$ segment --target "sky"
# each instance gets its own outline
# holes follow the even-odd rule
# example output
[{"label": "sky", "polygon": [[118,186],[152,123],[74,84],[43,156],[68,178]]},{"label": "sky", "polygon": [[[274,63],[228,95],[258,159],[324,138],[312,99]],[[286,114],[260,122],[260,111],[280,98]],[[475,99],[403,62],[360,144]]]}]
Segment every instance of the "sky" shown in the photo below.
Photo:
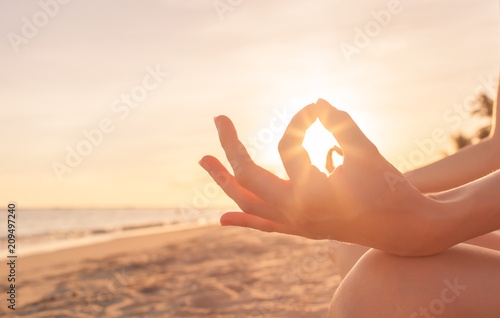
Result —
[{"label": "sky", "polygon": [[[454,0],[432,1],[363,0],[345,1],[286,1],[168,0],[148,1],[42,0],[38,1],[0,1],[0,100],[1,194],[3,202],[16,201],[19,207],[39,208],[92,207],[191,207],[230,206],[230,202],[196,163],[205,153],[217,156],[226,164],[212,120],[215,115],[225,114],[234,120],[241,139],[248,145],[256,162],[281,176],[285,177],[276,148],[288,119],[302,107],[321,98],[348,112],[389,161],[402,170],[431,162],[450,149],[449,134],[474,128],[467,114],[468,103],[478,91],[490,92],[497,82],[500,56],[498,2]],[[309,151],[323,156],[329,135],[318,131],[308,143],[320,147]]]}]

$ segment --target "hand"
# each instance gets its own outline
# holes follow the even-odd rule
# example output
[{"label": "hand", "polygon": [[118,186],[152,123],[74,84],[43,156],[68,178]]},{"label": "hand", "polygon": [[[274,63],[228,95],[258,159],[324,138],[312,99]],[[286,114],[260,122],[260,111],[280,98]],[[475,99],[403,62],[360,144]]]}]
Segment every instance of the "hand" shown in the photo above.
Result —
[{"label": "hand", "polygon": [[[244,212],[228,212],[221,217],[221,224],[248,227],[271,232],[278,232],[318,239],[332,239],[350,242],[380,249],[397,254],[414,254],[423,249],[432,228],[429,221],[429,211],[436,208],[435,202],[424,196],[407,181],[402,174],[381,156],[374,144],[366,137],[347,113],[338,110],[320,98],[317,103],[306,106],[293,117],[279,145],[280,156],[290,180],[284,180],[255,164],[238,138],[232,122],[225,115],[216,118],[220,141],[236,176],[231,175],[215,157],[207,156],[200,161],[201,165]],[[302,144],[306,131],[317,118],[335,136],[344,153],[344,162],[328,176],[313,166],[307,153]]]}]

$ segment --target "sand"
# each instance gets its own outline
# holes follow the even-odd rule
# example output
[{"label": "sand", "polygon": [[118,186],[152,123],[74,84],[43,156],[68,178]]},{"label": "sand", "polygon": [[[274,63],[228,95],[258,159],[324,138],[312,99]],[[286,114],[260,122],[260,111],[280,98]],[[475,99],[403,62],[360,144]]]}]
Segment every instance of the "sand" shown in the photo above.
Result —
[{"label": "sand", "polygon": [[[15,316],[11,310],[7,311],[6,294],[1,298],[0,316],[17,317],[287,317],[326,317],[330,300],[340,281],[337,271],[328,254],[330,244],[326,241],[314,241],[285,235],[264,233],[250,229],[210,226],[196,229],[126,238],[108,242],[18,258],[17,263],[17,300]],[[2,290],[6,290],[6,267],[2,266],[0,285]]]}]

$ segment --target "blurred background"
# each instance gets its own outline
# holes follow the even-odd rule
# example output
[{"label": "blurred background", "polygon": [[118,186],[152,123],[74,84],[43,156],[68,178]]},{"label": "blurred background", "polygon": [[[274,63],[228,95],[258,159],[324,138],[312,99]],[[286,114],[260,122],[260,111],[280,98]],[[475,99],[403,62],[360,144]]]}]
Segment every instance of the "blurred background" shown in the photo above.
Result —
[{"label": "blurred background", "polygon": [[[263,1],[187,0],[183,1],[0,1],[1,36],[0,45],[0,146],[1,192],[3,202],[16,201],[21,217],[19,231],[25,236],[47,235],[67,237],[66,232],[79,236],[132,228],[138,224],[148,226],[216,222],[220,209],[234,206],[196,163],[204,154],[212,154],[224,160],[212,118],[223,113],[232,118],[242,139],[258,163],[284,177],[276,147],[288,120],[299,109],[321,97],[351,114],[362,129],[392,163],[402,170],[422,165],[454,150],[453,137],[460,133],[470,137],[480,126],[487,124],[487,117],[471,116],[482,93],[492,98],[497,80],[499,44],[498,1],[447,0],[443,1]],[[317,127],[306,142],[316,164],[321,165],[334,139]]]}]

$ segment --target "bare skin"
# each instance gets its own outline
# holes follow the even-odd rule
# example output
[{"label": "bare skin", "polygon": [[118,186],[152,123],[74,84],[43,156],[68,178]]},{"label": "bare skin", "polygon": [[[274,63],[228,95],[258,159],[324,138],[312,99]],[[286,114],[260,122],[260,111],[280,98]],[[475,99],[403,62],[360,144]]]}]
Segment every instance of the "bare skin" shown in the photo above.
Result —
[{"label": "bare skin", "polygon": [[[254,163],[239,140],[232,122],[226,116],[219,116],[216,121],[222,146],[236,175],[231,175],[215,157],[205,156],[200,163],[223,189],[246,212],[228,212],[221,219],[221,224],[250,227],[265,231],[272,231],[318,239],[331,239],[359,244],[402,256],[420,256],[438,253],[454,245],[493,231],[500,228],[500,198],[495,191],[500,185],[500,173],[495,173],[458,188],[425,196],[419,191],[379,153],[376,147],[365,136],[347,113],[338,110],[322,99],[316,103],[305,107],[293,118],[280,143],[279,150],[290,180],[283,180]],[[333,133],[343,149],[344,162],[328,177],[311,164],[308,154],[302,145],[306,130],[318,118]]]},{"label": "bare skin", "polygon": [[[491,255],[491,251],[500,251],[500,233],[493,232],[465,241],[470,246],[463,244],[456,251],[460,261],[458,269],[456,264],[450,264],[448,255],[442,257],[425,259],[428,269],[424,271],[418,262],[413,262],[409,264],[404,260],[396,258],[389,258],[385,255],[372,251],[368,247],[338,242],[335,245],[332,257],[338,268],[341,276],[347,279],[341,285],[332,301],[330,317],[358,317],[372,316],[373,307],[367,303],[366,299],[360,299],[346,296],[361,277],[370,283],[378,277],[371,277],[373,263],[382,263],[389,272],[384,278],[395,277],[396,273],[405,277],[403,281],[414,276],[415,272],[427,274],[438,274],[441,278],[449,275],[452,270],[460,270],[460,275],[463,279],[474,283],[476,287],[473,294],[469,292],[457,302],[445,310],[439,317],[497,317],[495,312],[477,312],[470,313],[464,312],[462,308],[491,309],[498,307],[494,298],[483,297],[494,295],[498,300],[500,292],[497,286],[500,282],[498,271],[500,262],[498,253]],[[405,173],[405,177],[422,192],[426,193],[443,191],[453,188],[482,177],[490,172],[500,168],[500,140],[497,125],[500,115],[497,95],[493,120],[493,130],[490,137],[477,144],[465,148],[453,155],[421,168]],[[398,291],[398,297],[406,297],[398,302],[409,304],[413,301],[412,305],[406,305],[406,309],[414,309],[411,314],[407,312],[400,316],[411,317],[435,317],[423,304],[431,302],[423,299],[429,295],[423,294],[416,298],[414,292],[405,295],[406,287]],[[425,290],[434,285],[438,288],[443,286],[439,279],[430,280],[426,277],[422,281],[414,280],[410,285],[415,286],[426,284],[419,289]],[[365,291],[380,295],[380,291],[388,290],[375,285],[367,285],[377,290],[364,288]],[[461,267],[462,259],[468,261],[477,263],[473,269]],[[483,254],[498,261],[487,263],[483,261]],[[389,311],[385,317],[396,316],[394,311]],[[376,301],[381,297],[371,297]],[[366,252],[367,258],[361,258]],[[390,285],[387,281],[382,284]],[[354,294],[362,297],[358,292]]]},{"label": "bare skin", "polygon": [[[492,133],[488,139],[445,159],[403,175],[381,156],[376,147],[365,136],[347,113],[338,110],[323,100],[305,107],[293,118],[280,143],[279,152],[290,180],[281,179],[254,163],[238,138],[233,124],[226,116],[219,116],[215,120],[222,146],[233,169],[234,176],[214,157],[206,156],[199,163],[244,212],[228,212],[221,217],[221,225],[247,227],[269,232],[277,232],[315,239],[328,239],[349,242],[357,245],[344,245],[340,243],[335,257],[344,278],[332,300],[329,317],[456,317],[498,317],[500,309],[500,237],[495,231],[500,229],[500,172],[488,173],[500,169],[500,114],[497,95]],[[343,163],[327,176],[312,166],[306,151],[301,145],[307,128],[318,118],[339,142],[345,159]]]},{"label": "bare skin", "polygon": [[[398,258],[358,245],[346,244],[338,242],[334,248],[333,257],[341,275],[345,279],[339,287],[331,303],[330,317],[374,317],[373,311],[383,317],[496,317],[500,309],[498,303],[500,296],[500,232],[492,232],[470,240],[436,256],[414,259]],[[405,174],[408,180],[423,192],[443,191],[482,177],[486,172],[500,169],[500,145],[497,127],[490,137],[476,145],[470,146],[449,157]],[[468,288],[453,301],[449,303],[441,302],[440,293],[445,287],[443,281],[454,275],[460,279],[460,283]],[[382,308],[376,304],[383,299],[393,299]],[[497,126],[499,111],[497,102],[493,126]],[[396,308],[389,307],[391,303],[405,304],[405,306]],[[464,175],[455,171],[462,171],[461,167],[466,167]],[[362,289],[358,288],[361,278],[364,284]],[[377,272],[376,269],[382,269],[386,272]],[[404,281],[405,287],[398,288]],[[392,290],[398,292],[387,295]],[[445,303],[443,312],[440,311]],[[431,303],[436,307],[430,308]]]},{"label": "bare skin", "polygon": [[[339,273],[342,278],[346,277],[347,275],[363,255],[370,250],[370,248],[355,244],[348,244],[340,242],[333,242],[331,246],[331,258],[337,266]],[[500,252],[500,233],[496,232],[492,232],[464,242],[464,244],[467,244],[478,247],[482,247]]]},{"label": "bare skin", "polygon": [[[295,116],[280,143],[279,150],[290,180],[282,180],[254,163],[237,137],[234,125],[227,117],[221,116],[215,119],[221,143],[236,175],[232,176],[215,157],[205,156],[200,163],[229,196],[237,203],[244,212],[228,212],[221,217],[221,224],[247,227],[270,232],[278,232],[316,239],[333,239],[356,243],[378,249],[369,251],[356,264],[339,287],[332,301],[330,317],[398,317],[393,306],[386,306],[386,313],[377,307],[391,295],[388,291],[397,287],[396,282],[401,281],[408,290],[422,289],[418,297],[411,293],[400,291],[394,301],[399,312],[419,317],[412,314],[435,297],[435,290],[424,286],[439,286],[452,272],[474,287],[471,294],[464,293],[460,300],[446,305],[451,317],[492,316],[482,308],[499,313],[500,305],[496,300],[500,298],[499,252],[478,246],[454,248],[453,261],[449,261],[447,249],[456,244],[474,239],[486,244],[484,235],[500,228],[500,200],[496,190],[500,188],[500,173],[495,173],[460,187],[430,195],[424,195],[382,157],[345,112],[338,111],[322,99],[315,104],[309,105]],[[344,162],[329,176],[322,174],[311,165],[306,151],[301,146],[306,130],[318,117],[335,136],[343,148]],[[364,283],[363,288],[370,293],[355,293],[361,279]],[[379,278],[397,273],[398,280]],[[484,306],[474,311],[478,297]],[[426,281],[415,273],[428,277]],[[487,284],[483,283],[485,274],[488,278]],[[372,267],[380,272],[369,272]],[[418,258],[404,256],[427,256]],[[415,301],[406,303],[407,298]],[[386,178],[389,171],[391,178]]]},{"label": "bare skin", "polygon": [[332,300],[329,318],[400,317],[410,318],[425,317],[453,318],[466,317],[497,318],[500,308],[500,252],[464,244],[460,244],[442,253],[433,256],[413,258],[395,256],[376,250],[371,250],[364,255],[341,283]]},{"label": "bare skin", "polygon": [[[454,154],[436,162],[409,172],[404,174],[409,181],[422,192],[427,193],[437,191],[444,191],[482,177],[486,171],[492,171],[500,169],[500,141],[498,129],[494,129],[490,137],[477,144],[467,147]],[[332,256],[339,269],[340,275],[344,278],[360,258],[370,248],[358,245],[337,242],[333,248],[334,252]],[[496,232],[492,232],[472,239],[465,242],[465,243],[477,246],[484,247],[500,251],[500,233]],[[499,111],[498,103],[496,103],[493,123],[493,127],[497,126]],[[327,158],[327,164],[331,159],[331,153]],[[466,170],[465,174],[455,172]],[[481,160],[480,164],[477,164],[477,159]]]},{"label": "bare skin", "polygon": [[[459,186],[480,178],[492,171],[500,169],[500,132],[498,126],[500,119],[500,114],[498,101],[500,96],[500,86],[499,88],[494,108],[493,121],[493,128],[490,136],[484,140],[477,144],[469,146],[452,155],[423,167],[408,172],[404,174],[411,184],[412,184],[422,192],[427,193],[443,191]],[[344,278],[364,253],[368,251],[368,247],[338,242],[335,244],[334,252],[332,256],[338,267],[342,277]],[[465,243],[476,246],[483,247],[500,251],[500,232],[493,232],[468,240]]]}]

